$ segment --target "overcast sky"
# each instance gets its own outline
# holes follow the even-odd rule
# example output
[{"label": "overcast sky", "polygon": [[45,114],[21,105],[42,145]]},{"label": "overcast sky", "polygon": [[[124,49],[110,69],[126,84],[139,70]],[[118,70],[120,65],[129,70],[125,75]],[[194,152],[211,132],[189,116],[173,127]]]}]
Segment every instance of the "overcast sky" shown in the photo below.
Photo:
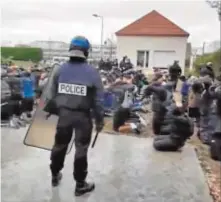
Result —
[{"label": "overcast sky", "polygon": [[196,0],[182,1],[176,0],[167,1],[163,0],[159,1],[139,0],[86,0],[5,0],[1,0],[2,16],[1,14],[2,32],[2,41],[11,41],[14,43],[26,43],[35,40],[59,40],[67,42],[76,34],[84,35],[89,38],[92,43],[100,43],[101,21],[91,15],[95,13],[104,16],[104,38],[113,36],[116,31],[142,16],[153,10],[156,10],[171,20],[190,33],[189,41],[191,41],[194,46],[201,46],[204,41],[209,42],[220,38],[220,26],[216,10],[211,8],[205,1]]}]

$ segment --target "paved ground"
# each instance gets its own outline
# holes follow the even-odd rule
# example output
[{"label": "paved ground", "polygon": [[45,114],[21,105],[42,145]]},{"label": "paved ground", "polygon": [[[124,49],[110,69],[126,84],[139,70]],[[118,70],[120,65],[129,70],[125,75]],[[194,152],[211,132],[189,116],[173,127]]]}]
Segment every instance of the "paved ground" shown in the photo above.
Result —
[{"label": "paved ground", "polygon": [[194,151],[191,147],[187,146],[183,149],[183,152],[171,153],[163,153],[157,152],[152,149],[152,143],[151,139],[140,139],[135,137],[104,135],[100,136],[94,149],[90,149],[89,157],[90,155],[89,165],[90,171],[88,177],[96,182],[96,191],[81,198],[75,198],[73,195],[74,183],[72,179],[72,164],[73,154],[68,155],[66,161],[66,166],[64,170],[64,178],[59,188],[51,188],[50,183],[50,173],[48,168],[49,160],[49,152],[42,150],[29,147],[23,146],[22,142],[24,137],[25,129],[16,130],[2,129],[2,191],[2,202],[68,202],[72,201],[79,202],[162,202],[210,202],[211,200],[205,180]]}]

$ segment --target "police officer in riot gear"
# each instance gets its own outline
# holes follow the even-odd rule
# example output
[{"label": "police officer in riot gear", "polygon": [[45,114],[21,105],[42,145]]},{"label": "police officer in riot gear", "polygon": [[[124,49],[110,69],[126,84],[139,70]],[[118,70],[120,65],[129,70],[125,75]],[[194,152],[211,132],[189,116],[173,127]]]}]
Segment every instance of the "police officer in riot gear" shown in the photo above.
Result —
[{"label": "police officer in riot gear", "polygon": [[98,66],[99,70],[103,70],[104,68],[104,61],[102,57],[101,60],[99,62]]},{"label": "police officer in riot gear", "polygon": [[125,60],[127,59],[127,56],[124,56],[122,60],[121,59],[119,66],[121,70],[123,68],[125,64]]},{"label": "police officer in riot gear", "polygon": [[129,58],[125,58],[124,62],[122,64],[121,62],[120,68],[122,73],[127,73],[131,70],[133,69],[133,65],[130,60]]},{"label": "police officer in riot gear", "polygon": [[200,68],[200,76],[203,77],[208,75],[209,76],[213,79],[214,79],[215,75],[213,68],[213,63],[212,62],[208,62],[206,65],[202,65]]},{"label": "police officer in riot gear", "polygon": [[61,170],[64,166],[64,162],[67,149],[72,137],[73,130],[75,130],[75,149],[76,149],[74,161],[74,170],[73,175],[76,182],[75,195],[79,196],[85,193],[92,191],[95,187],[94,183],[87,183],[86,180],[88,166],[87,157],[88,149],[92,134],[92,122],[91,109],[95,117],[96,129],[98,132],[102,130],[104,124],[103,121],[103,110],[102,106],[103,88],[102,82],[99,74],[96,69],[89,65],[86,61],[90,48],[90,44],[88,40],[80,35],[72,39],[69,52],[70,54],[70,60],[66,63],[56,69],[53,70],[53,74],[49,80],[49,90],[47,94],[49,99],[53,100],[57,109],[58,121],[57,125],[54,145],[51,154],[51,162],[50,167],[52,175],[52,185],[57,186],[62,177]]},{"label": "police officer in riot gear", "polygon": [[169,67],[169,70],[170,80],[174,82],[174,90],[176,90],[178,79],[181,75],[182,74],[182,70],[180,66],[179,67],[179,63],[178,61],[174,61],[173,65]]}]

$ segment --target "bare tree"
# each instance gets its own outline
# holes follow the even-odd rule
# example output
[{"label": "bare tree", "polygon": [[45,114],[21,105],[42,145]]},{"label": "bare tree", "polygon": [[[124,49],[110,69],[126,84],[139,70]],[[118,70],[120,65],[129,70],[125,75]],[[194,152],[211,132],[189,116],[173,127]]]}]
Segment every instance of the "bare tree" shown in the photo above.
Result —
[{"label": "bare tree", "polygon": [[221,22],[221,1],[217,1],[217,0],[216,1],[206,0],[206,2],[212,7],[210,8],[215,8],[216,9],[218,13],[219,19]]}]

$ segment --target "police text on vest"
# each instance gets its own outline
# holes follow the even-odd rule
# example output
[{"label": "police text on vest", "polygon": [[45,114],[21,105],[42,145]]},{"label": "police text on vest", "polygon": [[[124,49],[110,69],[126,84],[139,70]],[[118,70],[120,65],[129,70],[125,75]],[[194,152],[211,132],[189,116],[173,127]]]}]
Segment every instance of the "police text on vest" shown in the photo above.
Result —
[{"label": "police text on vest", "polygon": [[86,96],[87,94],[87,87],[82,85],[71,84],[63,83],[59,83],[58,89],[58,93],[65,94],[73,95]]}]

